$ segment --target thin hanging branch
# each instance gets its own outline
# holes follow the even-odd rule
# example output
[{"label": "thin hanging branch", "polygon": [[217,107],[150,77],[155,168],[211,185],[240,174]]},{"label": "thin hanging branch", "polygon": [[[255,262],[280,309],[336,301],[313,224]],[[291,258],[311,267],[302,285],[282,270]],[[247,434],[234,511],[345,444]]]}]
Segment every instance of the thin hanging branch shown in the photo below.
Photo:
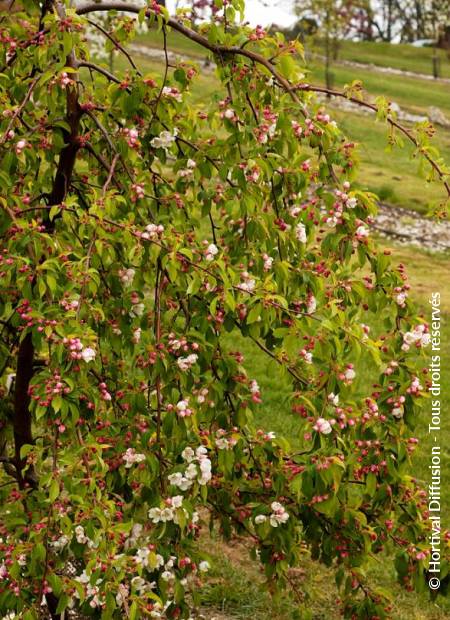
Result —
[{"label": "thin hanging branch", "polygon": [[[446,179],[449,175],[421,146],[416,138],[410,130],[401,124],[388,114],[385,119],[390,125],[398,130],[409,139],[425,158],[438,175],[450,198],[450,184]],[[377,105],[355,97],[349,96],[344,92],[308,84],[301,84],[295,87],[295,90],[327,94],[333,97],[343,98],[357,105],[371,110],[376,113],[380,110]]]}]

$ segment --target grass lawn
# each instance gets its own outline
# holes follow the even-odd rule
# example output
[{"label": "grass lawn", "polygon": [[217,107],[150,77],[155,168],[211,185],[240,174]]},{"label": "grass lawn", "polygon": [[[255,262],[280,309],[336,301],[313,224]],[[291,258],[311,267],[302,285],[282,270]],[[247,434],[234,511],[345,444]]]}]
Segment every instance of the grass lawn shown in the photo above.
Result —
[{"label": "grass lawn", "polygon": [[[227,620],[231,619],[286,620],[292,618],[297,606],[285,595],[279,599],[271,599],[262,586],[263,578],[258,568],[250,560],[248,543],[241,539],[234,540],[228,545],[209,535],[203,542],[206,551],[212,555],[213,565],[203,599],[207,619]],[[440,291],[442,295],[443,327],[443,341],[442,359],[450,359],[450,287],[445,285],[449,278],[450,256],[432,255],[416,249],[389,245],[383,240],[381,246],[393,248],[393,259],[395,263],[404,262],[407,266],[413,291],[411,295],[417,303],[419,311],[430,317],[428,299],[432,291]],[[256,423],[267,430],[273,430],[295,442],[298,430],[296,419],[290,412],[286,400],[288,385],[280,375],[278,366],[252,345],[241,340],[238,346],[235,339],[232,347],[239,347],[246,357],[251,374],[260,384],[263,400]],[[373,564],[369,573],[373,584],[390,590],[394,597],[394,611],[392,617],[396,620],[444,620],[450,618],[450,601],[440,598],[438,603],[431,602],[426,594],[407,593],[395,584],[395,573],[388,558],[380,557]],[[304,565],[293,574],[298,588],[305,593],[305,607],[312,610],[311,620],[329,620],[339,617],[336,604],[338,593],[334,583],[333,571],[313,562],[305,550]],[[429,445],[427,428],[429,409],[427,404],[414,432],[421,442],[415,455],[412,470],[417,478],[425,483],[428,479]],[[441,436],[444,454],[442,461],[442,500],[444,524],[450,527],[450,488],[449,483],[450,459],[445,439],[450,434],[450,417],[444,415]],[[443,387],[442,412],[450,410],[450,368],[443,366]]]},{"label": "grass lawn", "polygon": [[[197,58],[205,58],[208,53],[203,47],[174,30],[167,31],[167,47],[172,52]],[[139,44],[146,45],[159,49],[164,49],[163,44],[163,38],[162,33],[158,32],[154,29],[150,29],[146,34],[139,34],[135,37],[134,42]]]},{"label": "grass lawn", "polygon": [[[330,71],[334,74],[334,86],[339,89],[355,80],[361,80],[365,89],[372,99],[376,96],[383,95],[390,101],[396,102],[404,109],[419,114],[425,114],[430,106],[438,107],[450,120],[450,84],[439,82],[430,82],[424,79],[384,74],[378,72],[334,64]],[[310,80],[314,83],[324,83],[324,65],[313,62],[308,67],[311,72]]]},{"label": "grass lawn", "polygon": [[[362,80],[365,88],[372,96],[383,95],[407,109],[419,113],[425,113],[428,107],[435,106],[439,108],[450,117],[450,84],[438,82],[431,82],[418,78],[394,76],[335,64],[331,67],[335,77],[335,86],[340,88],[356,79]],[[405,45],[393,45],[378,43],[355,43],[343,41],[341,45],[343,59],[347,50],[371,49],[372,57],[377,58],[381,61],[375,64],[400,68],[395,63],[402,62],[403,54],[410,59],[411,66],[405,67],[411,70],[414,60],[431,54],[431,50],[427,48],[415,48]],[[172,51],[181,55],[187,55],[201,59],[208,55],[202,47],[176,32],[170,31],[167,38],[168,48]],[[147,34],[138,35],[135,42],[159,49],[163,49],[162,35],[151,29]],[[316,61],[308,65],[312,81],[322,83],[324,78],[322,63]],[[443,54],[442,66],[448,67],[448,77],[450,77],[450,63]],[[360,60],[360,62],[373,62],[366,60]],[[396,52],[401,52],[399,57]],[[419,66],[415,70],[420,71]]]},{"label": "grass lawn", "polygon": [[[333,111],[333,116],[345,134],[359,144],[359,155],[361,164],[358,179],[362,187],[378,194],[381,201],[424,212],[428,203],[441,200],[445,197],[445,189],[438,183],[427,183],[423,175],[419,170],[418,162],[410,157],[414,147],[405,139],[404,148],[387,149],[388,139],[388,129],[386,124],[382,122],[376,122],[374,116],[352,115],[339,111]],[[450,161],[450,132],[438,128],[433,143],[438,149],[446,162]]]},{"label": "grass lawn", "polygon": [[[342,41],[339,43],[338,60],[346,60],[392,68],[431,75],[433,75],[433,49],[429,47],[418,48],[408,44],[393,44],[382,42],[364,42]],[[450,78],[450,58],[444,50],[437,50],[437,54],[440,60],[440,77]],[[319,41],[316,45],[319,49],[323,54],[323,47]]]}]

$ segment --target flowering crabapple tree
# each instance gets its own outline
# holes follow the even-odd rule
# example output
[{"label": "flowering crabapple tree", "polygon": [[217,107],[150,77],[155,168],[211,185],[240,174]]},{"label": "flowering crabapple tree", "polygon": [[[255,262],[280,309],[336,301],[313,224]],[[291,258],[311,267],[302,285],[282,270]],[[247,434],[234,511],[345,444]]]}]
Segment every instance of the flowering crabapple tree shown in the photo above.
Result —
[{"label": "flowering crabapple tree", "polygon": [[[19,13],[1,15],[0,224],[0,347],[1,433],[0,610],[5,618],[195,618],[200,614],[202,580],[211,563],[201,539],[210,526],[229,539],[235,532],[252,540],[252,558],[261,565],[271,593],[283,587],[299,598],[298,617],[308,617],[291,569],[303,563],[305,553],[335,569],[342,614],[347,618],[389,618],[389,593],[377,591],[365,576],[370,559],[383,552],[394,558],[399,582],[409,590],[426,588],[428,537],[425,493],[410,473],[409,462],[417,442],[411,431],[427,381],[421,356],[430,339],[427,326],[409,303],[407,275],[370,238],[369,227],[376,210],[376,198],[354,186],[354,148],[316,100],[294,59],[300,46],[236,24],[242,1],[219,2],[212,22],[192,30],[154,2],[143,8],[122,2],[84,4],[77,8],[56,0],[39,3],[22,0]],[[192,95],[200,69],[186,61],[163,63],[160,73],[143,76],[127,49],[137,19],[161,31],[166,51],[173,30],[203,46],[215,60],[219,94],[194,105]],[[290,407],[303,428],[294,445],[257,423],[263,395],[252,371],[252,359],[240,351],[241,344],[270,358],[288,382]],[[104,39],[124,57],[114,73],[90,54],[85,34],[104,12],[110,17]],[[443,183],[447,171],[429,155],[427,126],[403,130],[385,108],[380,111],[397,131],[405,132]]]}]

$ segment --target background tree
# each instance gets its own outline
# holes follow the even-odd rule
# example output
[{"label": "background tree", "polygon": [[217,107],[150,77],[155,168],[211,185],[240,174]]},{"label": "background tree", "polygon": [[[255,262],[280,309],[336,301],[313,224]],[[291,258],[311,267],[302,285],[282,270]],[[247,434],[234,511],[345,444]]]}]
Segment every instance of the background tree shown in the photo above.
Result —
[{"label": "background tree", "polygon": [[[333,60],[337,60],[339,41],[354,32],[359,27],[359,8],[356,3],[351,0],[342,0],[338,2],[330,0],[295,0],[295,11],[299,21],[300,30],[310,32],[317,35],[324,43],[325,65],[325,79],[327,88],[333,88],[331,67]],[[310,24],[315,24],[315,28],[311,32]]]}]

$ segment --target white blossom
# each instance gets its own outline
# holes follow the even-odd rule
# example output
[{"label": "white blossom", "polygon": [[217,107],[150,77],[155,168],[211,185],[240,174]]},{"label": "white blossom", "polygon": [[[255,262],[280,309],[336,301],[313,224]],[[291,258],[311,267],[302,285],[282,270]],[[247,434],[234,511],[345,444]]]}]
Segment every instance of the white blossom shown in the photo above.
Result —
[{"label": "white blossom", "polygon": [[119,276],[123,284],[127,286],[131,285],[133,281],[135,274],[135,269],[131,268],[126,268],[128,269],[123,269],[119,270]]},{"label": "white blossom", "polygon": [[356,236],[358,240],[362,240],[367,238],[369,235],[369,229],[366,227],[362,225],[360,225],[356,230]]},{"label": "white blossom", "polygon": [[210,244],[206,250],[205,257],[207,261],[212,261],[219,251],[216,245],[214,244]]},{"label": "white blossom", "polygon": [[306,243],[307,241],[306,229],[304,225],[305,224],[300,223],[296,225],[295,230],[295,235],[297,240],[302,243]]},{"label": "white blossom", "polygon": [[192,461],[195,455],[195,453],[193,449],[191,447],[187,446],[183,451],[181,454],[182,457],[184,461],[190,462]]},{"label": "white blossom", "polygon": [[209,562],[207,561],[201,561],[199,564],[199,570],[202,572],[206,572],[209,570],[210,566]]},{"label": "white blossom", "polygon": [[144,454],[137,453],[133,448],[128,448],[124,454],[123,453],[122,460],[126,462],[125,467],[127,468],[131,468],[133,464],[145,461],[146,458]]},{"label": "white blossom", "polygon": [[182,507],[183,497],[184,496],[178,495],[176,496],[174,496],[170,499],[172,508],[178,508]]},{"label": "white blossom", "polygon": [[87,363],[94,360],[96,356],[96,353],[94,349],[90,347],[86,347],[82,349],[81,354],[83,360]]},{"label": "white blossom", "polygon": [[75,534],[77,542],[81,544],[86,544],[89,540],[89,539],[85,534],[85,532],[83,526],[79,525],[75,527]]},{"label": "white blossom", "polygon": [[346,381],[350,383],[356,377],[356,373],[352,366],[348,366],[345,371],[344,376]]},{"label": "white blossom", "polygon": [[337,395],[332,392],[328,395],[328,401],[335,406],[338,406],[339,404],[339,395]]},{"label": "white blossom", "polygon": [[254,520],[255,522],[255,524],[260,524],[264,523],[267,519],[267,517],[268,516],[260,514],[262,515],[257,515]]},{"label": "white blossom", "polygon": [[406,332],[403,337],[403,343],[402,348],[404,351],[408,351],[411,345],[415,344],[419,346],[426,346],[430,343],[431,339],[430,334],[426,331],[425,325],[419,323],[412,332]]},{"label": "white blossom", "polygon": [[398,407],[393,408],[392,413],[392,415],[398,419],[400,419],[402,418],[404,414],[403,407],[400,406]]},{"label": "white blossom", "polygon": [[309,294],[307,299],[306,306],[306,310],[308,314],[310,314],[314,313],[317,307],[317,303],[316,299],[313,294]]},{"label": "white blossom", "polygon": [[175,140],[177,133],[175,129],[173,134],[166,130],[165,130],[160,133],[158,137],[154,137],[151,141],[151,145],[155,148],[162,148],[167,149],[172,145]]},{"label": "white blossom", "polygon": [[134,304],[129,314],[131,318],[141,317],[143,313],[145,308],[144,303],[136,303],[138,304]]},{"label": "white blossom", "polygon": [[198,356],[197,354],[191,354],[186,357],[182,357],[178,358],[177,363],[178,367],[183,371],[187,371],[188,370],[197,362]]}]

